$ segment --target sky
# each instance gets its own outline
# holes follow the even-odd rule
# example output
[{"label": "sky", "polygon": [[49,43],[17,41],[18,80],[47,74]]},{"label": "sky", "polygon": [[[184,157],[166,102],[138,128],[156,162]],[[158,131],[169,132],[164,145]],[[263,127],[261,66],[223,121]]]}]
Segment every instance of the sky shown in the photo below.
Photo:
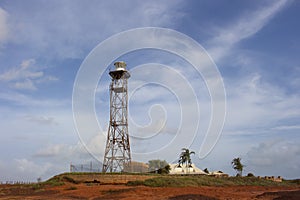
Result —
[{"label": "sky", "polygon": [[[35,181],[40,177],[45,180],[56,174],[69,171],[70,163],[79,164],[95,161],[102,162],[109,117],[109,70],[113,68],[113,61],[124,60],[131,75],[128,81],[129,93],[129,130],[133,160],[146,162],[152,159],[164,159],[170,162],[175,162],[182,148],[187,147],[197,153],[191,159],[200,169],[221,170],[231,175],[236,174],[231,165],[231,159],[240,156],[245,167],[244,174],[250,173],[263,176],[282,176],[287,179],[300,178],[300,57],[300,28],[299,24],[300,12],[300,2],[295,0],[262,1],[242,0],[205,1],[201,0],[106,1],[60,0],[0,0],[0,7],[0,147],[0,181]],[[145,40],[152,47],[169,44],[152,36],[152,31],[146,27],[152,27],[172,33],[178,33],[186,39],[181,42],[192,41],[202,46],[202,54],[196,51],[183,51],[186,47],[176,40],[175,47],[188,57],[197,58],[201,64],[208,57],[218,76],[208,77],[203,67],[201,73],[186,59],[175,53],[153,48],[136,49],[121,55],[113,55],[110,49],[131,48]],[[214,99],[218,103],[212,104],[214,93],[209,90],[211,84],[214,91],[218,84],[224,86],[225,99]],[[223,125],[223,113],[225,120],[220,133],[208,133],[215,110],[217,114],[217,123]],[[201,157],[201,151],[210,135],[216,143]],[[76,105],[77,101],[87,106],[78,112]],[[112,42],[111,38],[121,37],[123,32],[125,38]],[[226,112],[220,111],[218,105],[226,105]],[[83,85],[93,79],[96,85]],[[92,130],[91,123],[97,123],[98,127]],[[107,63],[100,63],[107,58],[113,58]],[[93,113],[87,113],[85,109],[93,108]],[[92,91],[90,96],[86,96],[84,91]],[[92,65],[95,72],[87,70]],[[111,42],[105,49],[105,41]],[[141,29],[145,34],[138,34]],[[156,150],[158,154],[150,154]]]}]

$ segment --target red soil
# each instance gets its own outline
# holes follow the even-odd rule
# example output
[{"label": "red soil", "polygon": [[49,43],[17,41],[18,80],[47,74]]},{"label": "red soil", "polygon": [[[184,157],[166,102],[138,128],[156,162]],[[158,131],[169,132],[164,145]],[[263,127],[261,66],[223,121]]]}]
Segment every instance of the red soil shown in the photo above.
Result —
[{"label": "red soil", "polygon": [[69,183],[62,186],[52,187],[47,187],[40,189],[33,189],[29,187],[9,185],[0,185],[0,199],[29,199],[27,200],[36,199],[89,199],[93,200],[108,199],[121,199],[128,200],[132,199],[139,200],[155,199],[159,200],[168,199],[189,199],[193,200],[202,199],[260,199],[300,199],[300,187],[275,187],[253,186],[237,186],[215,187],[209,187],[205,186],[199,187],[182,187],[178,188],[170,187],[157,187],[135,186],[137,187],[122,185],[108,185],[86,184],[71,184]]}]

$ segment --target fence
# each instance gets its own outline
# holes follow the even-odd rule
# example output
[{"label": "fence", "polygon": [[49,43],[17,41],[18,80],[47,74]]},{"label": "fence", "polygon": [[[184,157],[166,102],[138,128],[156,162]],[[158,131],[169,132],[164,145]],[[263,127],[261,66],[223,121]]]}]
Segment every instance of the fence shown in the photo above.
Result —
[{"label": "fence", "polygon": [[5,182],[1,181],[0,180],[0,185],[19,185],[24,184],[22,185],[28,184],[32,184],[36,182],[24,181],[3,181]]},{"label": "fence", "polygon": [[70,166],[70,172],[101,172],[102,170],[102,163],[98,162],[95,161],[95,162],[90,161],[89,163],[81,164],[75,164],[71,163]]}]

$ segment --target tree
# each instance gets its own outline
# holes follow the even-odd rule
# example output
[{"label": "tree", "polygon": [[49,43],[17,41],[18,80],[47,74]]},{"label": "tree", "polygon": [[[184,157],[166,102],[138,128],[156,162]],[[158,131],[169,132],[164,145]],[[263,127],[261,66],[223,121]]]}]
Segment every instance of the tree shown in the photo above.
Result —
[{"label": "tree", "polygon": [[41,177],[38,177],[37,180],[38,184],[39,183],[42,181]]},{"label": "tree", "polygon": [[244,167],[245,167],[241,162],[241,158],[239,157],[235,158],[234,158],[231,163],[234,170],[236,170],[237,174],[237,176],[242,176],[242,172]]},{"label": "tree", "polygon": [[171,169],[170,165],[168,163],[165,167],[158,169],[157,173],[158,171],[158,174],[169,174],[169,173]]},{"label": "tree", "polygon": [[168,174],[170,170],[171,169],[169,164],[164,160],[161,160],[158,159],[154,160],[150,160],[148,161],[149,171],[153,173],[166,174]]},{"label": "tree", "polygon": [[182,148],[182,151],[180,155],[179,161],[178,162],[180,167],[182,165],[180,164],[185,164],[187,168],[188,165],[190,167],[192,163],[191,159],[191,155],[196,153],[194,151],[190,151],[190,150],[186,148]]},{"label": "tree", "polygon": [[209,172],[207,168],[206,167],[203,171],[208,174],[209,174]]},{"label": "tree", "polygon": [[254,174],[253,173],[249,173],[248,172],[247,177],[254,177]]}]

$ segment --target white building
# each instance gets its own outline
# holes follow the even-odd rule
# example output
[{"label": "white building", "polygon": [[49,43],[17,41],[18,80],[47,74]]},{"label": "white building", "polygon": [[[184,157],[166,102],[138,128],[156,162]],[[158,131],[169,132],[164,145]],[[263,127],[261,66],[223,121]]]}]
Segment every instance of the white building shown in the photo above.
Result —
[{"label": "white building", "polygon": [[184,164],[180,166],[177,164],[169,164],[171,168],[170,173],[171,174],[200,174],[207,175],[207,173],[206,173],[202,170],[198,168],[193,164],[191,166],[187,166]]}]

